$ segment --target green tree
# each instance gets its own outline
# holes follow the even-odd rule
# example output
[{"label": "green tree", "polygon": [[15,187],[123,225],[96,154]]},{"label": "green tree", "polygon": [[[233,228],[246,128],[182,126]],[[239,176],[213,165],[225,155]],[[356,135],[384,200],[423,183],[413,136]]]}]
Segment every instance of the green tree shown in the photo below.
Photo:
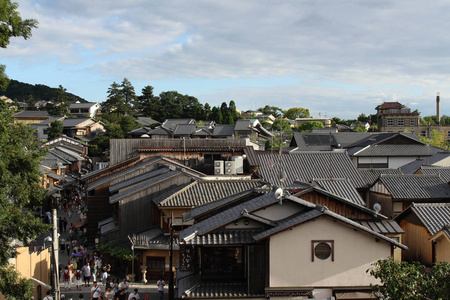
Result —
[{"label": "green tree", "polygon": [[258,111],[260,111],[264,114],[271,114],[275,117],[277,118],[283,115],[283,111],[281,108],[274,106],[266,105],[266,106],[259,108],[258,107]]},{"label": "green tree", "polygon": [[426,271],[425,267],[418,262],[412,263],[395,261],[391,258],[383,260],[380,260],[373,264],[371,269],[367,270],[369,274],[380,281],[380,284],[372,285],[372,292],[380,299],[401,300],[450,299],[450,264],[446,262],[442,262],[434,265],[430,271]]},{"label": "green tree", "polygon": [[130,81],[126,78],[124,78],[121,83],[120,88],[120,95],[122,96],[123,102],[127,108],[127,113],[132,113],[134,108],[138,106],[138,99],[136,95],[135,90],[133,86]]},{"label": "green tree", "polygon": [[290,123],[286,120],[282,118],[278,118],[273,122],[272,127],[273,129],[277,131],[291,131],[292,129]]},{"label": "green tree", "polygon": [[215,121],[218,124],[223,124],[223,118],[221,110],[216,106],[214,106],[212,110],[211,116],[211,120]]},{"label": "green tree", "polygon": [[58,137],[63,135],[63,122],[60,120],[56,120],[50,123],[50,127],[48,133],[48,139],[51,140]]},{"label": "green tree", "polygon": [[32,210],[41,205],[46,195],[46,190],[40,185],[41,177],[39,165],[48,148],[41,147],[34,131],[29,126],[19,123],[14,123],[8,110],[0,112],[0,168],[0,279],[0,292],[10,299],[23,299],[25,295],[31,292],[30,286],[24,283],[8,266],[8,259],[15,256],[17,241],[26,245],[39,234],[47,230],[48,226],[42,223],[41,219],[34,216]]},{"label": "green tree", "polygon": [[141,111],[142,115],[148,117],[154,118],[158,118],[159,113],[161,104],[160,103],[159,97],[155,96],[154,93],[154,88],[151,86],[145,86],[142,90],[142,95],[138,97],[138,110]]},{"label": "green tree", "polygon": [[128,108],[125,103],[123,99],[120,85],[115,82],[113,82],[108,89],[107,94],[107,99],[103,105],[103,112],[108,113],[115,113],[123,115],[126,115],[128,112]]},{"label": "green tree", "polygon": [[324,128],[324,126],[322,122],[316,121],[309,121],[302,124],[303,125],[298,126],[297,130],[300,132],[310,132],[314,129],[312,128]]},{"label": "green tree", "polygon": [[236,122],[240,117],[239,113],[237,112],[237,108],[234,101],[232,99],[229,103],[228,108],[231,118],[229,119],[233,121],[234,122],[229,124],[235,124]]},{"label": "green tree", "polygon": [[10,81],[5,72],[6,65],[0,65],[0,91],[6,91],[6,90],[8,86]]},{"label": "green tree", "polygon": [[205,103],[204,108],[204,112],[203,117],[202,119],[206,120],[210,120],[211,114],[211,108],[209,104],[207,103]]},{"label": "green tree", "polygon": [[31,38],[31,30],[36,27],[37,29],[38,21],[34,19],[22,19],[18,10],[18,2],[12,2],[9,0],[2,0],[0,3],[0,48],[6,48],[10,41],[10,37],[22,37],[25,39]]},{"label": "green tree", "polygon": [[223,124],[234,124],[235,121],[234,120],[232,114],[231,114],[226,102],[223,102],[221,105],[220,110],[222,114],[223,120]]},{"label": "green tree", "polygon": [[433,125],[437,123],[437,119],[436,116],[426,116],[422,118],[420,118],[420,124],[423,125]]},{"label": "green tree", "polygon": [[60,84],[56,94],[56,97],[53,102],[50,106],[49,109],[49,113],[53,115],[67,115],[69,112],[70,105],[69,100],[69,98],[67,94],[67,90],[62,86]]},{"label": "green tree", "polygon": [[297,118],[309,118],[310,116],[309,110],[304,108],[298,107],[292,107],[294,108],[290,108],[284,112],[284,117],[290,119],[290,120],[294,120]]},{"label": "green tree", "polygon": [[361,122],[366,122],[368,121],[368,117],[363,113],[362,113],[358,116],[357,120]]},{"label": "green tree", "polygon": [[434,129],[431,132],[431,138],[427,138],[420,136],[419,137],[419,138],[423,143],[434,146],[442,148],[448,148],[449,144],[447,140],[447,135],[444,133]]},{"label": "green tree", "polygon": [[450,123],[450,116],[444,115],[441,117],[441,124],[444,125],[449,125]]}]

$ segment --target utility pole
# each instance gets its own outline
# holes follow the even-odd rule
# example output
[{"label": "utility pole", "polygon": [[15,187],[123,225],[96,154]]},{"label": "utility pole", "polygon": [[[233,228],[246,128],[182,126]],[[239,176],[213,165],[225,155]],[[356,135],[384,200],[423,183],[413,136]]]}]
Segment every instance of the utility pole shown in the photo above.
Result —
[{"label": "utility pole", "polygon": [[170,229],[170,242],[169,261],[169,267],[170,271],[169,272],[170,276],[169,281],[169,300],[173,300],[174,298],[174,287],[173,261],[173,212],[171,212]]},{"label": "utility pole", "polygon": [[54,273],[53,277],[55,293],[55,298],[58,300],[60,299],[60,295],[59,274],[59,242],[58,225],[56,205],[52,208],[53,218],[53,223],[52,221],[53,228],[52,249],[53,253],[52,254],[54,262]]}]

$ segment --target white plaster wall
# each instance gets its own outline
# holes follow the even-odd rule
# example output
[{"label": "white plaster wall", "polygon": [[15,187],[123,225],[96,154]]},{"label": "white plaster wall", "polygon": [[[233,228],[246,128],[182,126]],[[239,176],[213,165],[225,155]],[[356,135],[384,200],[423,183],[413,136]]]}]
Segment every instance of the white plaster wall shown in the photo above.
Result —
[{"label": "white plaster wall", "polygon": [[266,218],[270,220],[274,220],[274,221],[283,219],[303,210],[303,208],[299,205],[288,201],[284,201],[283,200],[282,205],[276,204],[278,205],[273,205],[264,209],[259,210],[253,213],[254,214],[261,217]]},{"label": "white plaster wall", "polygon": [[411,162],[416,160],[419,157],[389,157],[388,167],[391,168],[398,168],[407,164]]},{"label": "white plaster wall", "polygon": [[[375,279],[369,276],[366,272],[375,261],[389,257],[391,252],[391,245],[385,241],[376,242],[374,236],[358,231],[340,222],[333,222],[330,218],[325,217],[304,224],[289,230],[280,233],[270,238],[270,287],[326,287],[349,286],[367,286],[371,283],[378,283]],[[315,259],[313,263],[311,259],[311,240],[334,240],[334,262],[331,261],[331,257],[326,260]]]}]

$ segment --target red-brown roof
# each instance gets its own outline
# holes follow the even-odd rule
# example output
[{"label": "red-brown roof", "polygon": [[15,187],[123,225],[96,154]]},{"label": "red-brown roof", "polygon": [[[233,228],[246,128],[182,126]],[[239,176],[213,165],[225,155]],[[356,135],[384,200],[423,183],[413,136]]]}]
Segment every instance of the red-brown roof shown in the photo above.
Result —
[{"label": "red-brown roof", "polygon": [[382,104],[376,107],[376,109],[400,109],[404,107],[404,105],[403,105],[398,102],[383,102]]}]

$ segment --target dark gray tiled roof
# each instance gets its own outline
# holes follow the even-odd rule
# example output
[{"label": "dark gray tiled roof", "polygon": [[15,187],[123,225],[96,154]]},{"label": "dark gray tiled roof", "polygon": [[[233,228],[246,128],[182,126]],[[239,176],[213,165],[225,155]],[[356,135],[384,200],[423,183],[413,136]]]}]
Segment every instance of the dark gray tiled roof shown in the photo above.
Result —
[{"label": "dark gray tiled roof", "polygon": [[177,124],[175,128],[173,134],[175,136],[180,135],[184,135],[189,136],[193,133],[194,133],[196,129],[196,125],[194,124]]},{"label": "dark gray tiled roof", "polygon": [[195,120],[193,119],[189,119],[185,118],[187,119],[166,119],[161,125],[172,130],[174,130],[177,125],[180,124],[195,124]]},{"label": "dark gray tiled roof", "polygon": [[422,173],[423,174],[429,175],[436,174],[440,176],[445,182],[450,182],[450,167],[446,167],[430,166],[421,166],[420,170]]},{"label": "dark gray tiled roof", "polygon": [[261,181],[257,180],[223,180],[211,181],[195,181],[177,192],[172,194],[167,198],[159,202],[159,206],[166,207],[190,207],[197,206],[216,201],[217,200],[225,198],[235,194],[254,189],[256,187],[261,185]]},{"label": "dark gray tiled roof", "polygon": [[69,160],[64,158],[65,157],[60,156],[57,152],[53,151],[51,152],[50,152],[46,155],[46,159],[55,159],[59,162],[57,163],[61,163],[65,165],[69,165],[72,164],[72,161]]},{"label": "dark gray tiled roof", "polygon": [[25,110],[21,111],[12,115],[12,117],[50,117],[50,116],[47,111],[38,111]]},{"label": "dark gray tiled roof", "polygon": [[53,116],[37,124],[40,125],[46,125],[46,126],[50,125],[50,123],[56,120],[61,120],[61,122],[64,117],[65,116],[63,116]]},{"label": "dark gray tiled roof", "polygon": [[259,296],[259,299],[265,295],[257,295],[249,294],[247,284],[244,282],[215,282],[217,281],[209,282],[202,282],[194,288],[188,293],[187,298],[197,299],[200,298],[226,299],[239,298],[243,298],[254,297]]},{"label": "dark gray tiled roof", "polygon": [[415,203],[409,207],[419,218],[430,233],[431,235],[435,234],[446,226],[450,225],[450,203]]},{"label": "dark gray tiled roof", "polygon": [[349,147],[359,146],[364,147],[369,145],[382,144],[395,144],[397,143],[390,141],[394,138],[399,138],[399,137],[403,140],[403,144],[420,144],[424,145],[418,138],[414,133],[407,133],[403,132],[399,133],[389,133],[378,132],[374,133],[369,133],[365,138],[354,143],[348,146]]},{"label": "dark gray tiled roof", "polygon": [[417,144],[413,144],[401,145],[403,144],[395,145],[386,145],[383,144],[379,145],[371,145],[364,148],[353,154],[353,156],[360,157],[367,157],[388,156],[392,157],[393,156],[401,157],[402,156],[411,156],[415,157],[424,156],[431,156],[437,153],[443,149],[441,149],[433,146]]},{"label": "dark gray tiled roof", "polygon": [[223,206],[233,202],[244,197],[251,195],[253,192],[253,190],[248,190],[241,193],[235,194],[231,196],[212,202],[208,203],[195,207],[193,207],[190,211],[183,214],[183,220],[186,221],[193,219],[205,213],[213,211]]},{"label": "dark gray tiled roof", "polygon": [[[137,169],[145,167],[155,163],[161,160],[160,156],[156,158],[149,159],[147,160],[143,160],[138,162],[134,165],[116,172],[112,172],[112,173],[106,176],[99,178],[88,184],[87,189],[87,191],[93,190],[97,187],[107,183],[126,174],[137,170]],[[98,174],[99,173],[100,173],[102,172],[99,172],[104,170],[99,170]],[[108,169],[113,169],[112,167]],[[91,174],[93,173],[89,174],[87,175],[93,175]]]},{"label": "dark gray tiled roof", "polygon": [[153,185],[168,179],[172,177],[177,176],[183,172],[176,170],[175,171],[171,171],[152,178],[152,179],[139,184],[116,194],[110,197],[109,196],[109,201],[111,204],[116,202],[121,199],[141,190],[151,187]]},{"label": "dark gray tiled roof", "polygon": [[70,108],[72,109],[81,108],[91,108],[91,107],[96,105],[99,103],[93,103],[87,102],[89,103],[74,103],[70,104]]},{"label": "dark gray tiled roof", "polygon": [[380,221],[359,221],[360,224],[378,233],[385,234],[400,234],[404,233],[403,229],[399,226],[397,222],[393,220],[382,220]]},{"label": "dark gray tiled roof", "polygon": [[365,202],[357,191],[355,187],[352,185],[348,179],[337,179],[333,180],[325,179],[318,179],[313,181],[325,190],[347,200],[356,204],[364,206]]},{"label": "dark gray tiled roof", "polygon": [[440,199],[450,199],[450,186],[437,175],[381,175],[379,180],[386,188],[394,199],[411,199],[417,200]]},{"label": "dark gray tiled roof", "polygon": [[330,211],[325,207],[317,205],[315,209],[304,212],[299,213],[285,219],[278,223],[279,225],[275,227],[269,229],[254,236],[254,240],[258,241],[284,230],[319,217],[326,216],[333,218],[335,220],[340,221],[347,225],[354,227],[363,231],[367,233],[375,236],[394,245],[403,249],[408,249],[407,247],[399,243],[394,240],[387,237],[380,233],[376,232],[371,229],[338,214]]},{"label": "dark gray tiled roof", "polygon": [[46,172],[47,177],[53,178],[53,179],[57,180],[61,180],[65,178],[64,176],[56,174],[52,172],[48,172],[47,174]]},{"label": "dark gray tiled roof", "polygon": [[234,135],[234,130],[235,126],[233,125],[216,125],[213,130],[212,136],[219,136],[221,137],[224,136],[230,136],[230,137]]},{"label": "dark gray tiled roof", "polygon": [[195,224],[184,230],[180,234],[180,240],[190,235],[195,232],[199,235],[203,235],[213,231],[221,228],[237,219],[242,217],[241,213],[245,210],[251,212],[277,202],[280,200],[276,199],[273,193],[268,193],[257,197],[243,203],[221,212],[205,220]]},{"label": "dark gray tiled roof", "polygon": [[434,155],[427,157],[419,159],[417,159],[401,167],[400,168],[403,174],[413,174],[418,170],[419,170],[422,165],[432,165],[440,161],[449,157],[450,157],[450,152],[448,151],[440,151]]},{"label": "dark gray tiled roof", "polygon": [[327,178],[331,179],[340,178],[348,178],[354,187],[359,188],[365,185],[360,174],[346,153],[335,151],[322,151],[318,152],[303,152],[292,154],[274,154],[257,152],[257,158],[259,162],[258,176],[276,186],[280,186],[280,170],[283,169],[287,177],[283,186],[289,186],[296,180],[305,182],[309,182],[317,178]]},{"label": "dark gray tiled roof", "polygon": [[204,128],[197,128],[192,134],[192,136],[211,136],[212,134],[212,129],[207,128],[203,127]]},{"label": "dark gray tiled roof", "polygon": [[255,130],[251,127],[251,123],[250,120],[237,120],[235,126],[234,130],[237,131],[251,131]]},{"label": "dark gray tiled roof", "polygon": [[143,181],[145,181],[153,177],[158,176],[164,173],[169,172],[169,168],[167,167],[163,167],[153,171],[147,172],[143,174],[121,182],[110,186],[109,191],[112,193],[120,190],[121,189],[137,184]]},{"label": "dark gray tiled roof", "polygon": [[367,186],[372,186],[382,173],[383,174],[395,174],[399,175],[403,174],[400,170],[400,169],[377,168],[358,168],[358,170]]},{"label": "dark gray tiled roof", "polygon": [[159,126],[154,129],[148,132],[149,135],[167,135],[171,136],[173,132],[168,128],[164,128],[160,126]]},{"label": "dark gray tiled roof", "polygon": [[220,230],[203,235],[197,235],[191,240],[186,244],[195,245],[230,245],[247,244],[254,243],[253,236],[260,232],[262,229],[237,229],[235,230]]},{"label": "dark gray tiled roof", "polygon": [[54,148],[50,151],[57,155],[62,157],[67,160],[73,162],[84,161],[85,159],[78,153],[65,147],[58,146]]},{"label": "dark gray tiled roof", "polygon": [[144,126],[149,126],[156,123],[160,123],[159,122],[151,118],[145,117],[138,117],[136,120],[136,122]]},{"label": "dark gray tiled roof", "polygon": [[67,118],[63,120],[63,126],[66,127],[76,127],[82,123],[88,120],[91,120],[91,118]]}]

